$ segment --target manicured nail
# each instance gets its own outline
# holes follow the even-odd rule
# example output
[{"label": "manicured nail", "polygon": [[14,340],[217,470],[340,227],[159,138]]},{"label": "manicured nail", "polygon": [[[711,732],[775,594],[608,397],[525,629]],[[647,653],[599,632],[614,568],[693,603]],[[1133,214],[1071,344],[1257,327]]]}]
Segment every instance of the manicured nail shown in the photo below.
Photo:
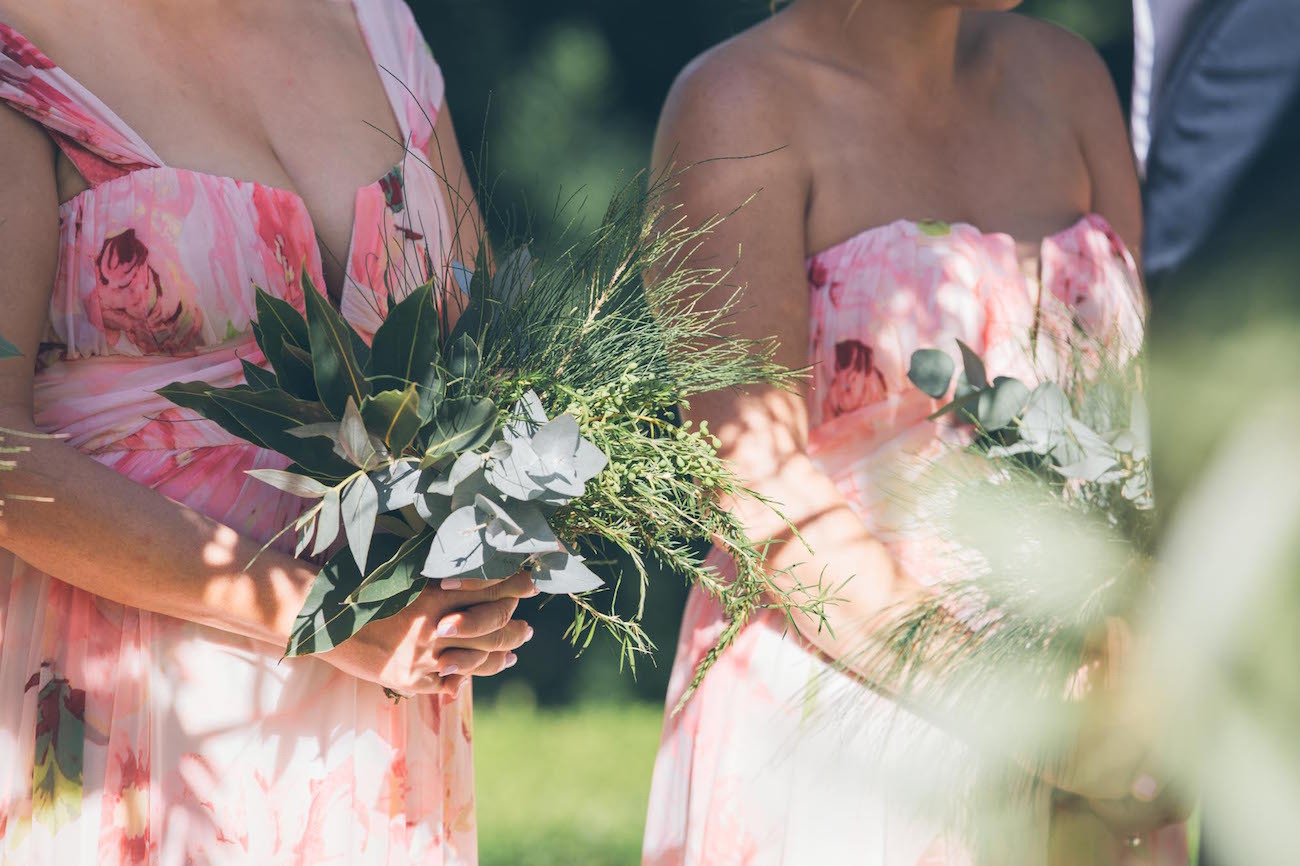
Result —
[{"label": "manicured nail", "polygon": [[443,579],[440,585],[443,590],[457,590],[463,588],[463,581],[460,579]]},{"label": "manicured nail", "polygon": [[524,637],[523,642],[526,643],[531,640],[534,636],[535,632],[532,626],[527,626],[526,632]]},{"label": "manicured nail", "polygon": [[518,661],[518,657],[513,653],[508,653],[504,662],[504,669],[509,669],[516,665]]},{"label": "manicured nail", "polygon": [[459,667],[453,664],[446,667],[441,670],[440,673],[443,677],[454,675],[459,671]]},{"label": "manicured nail", "polygon": [[457,635],[459,630],[456,621],[452,620],[445,620],[439,624],[436,633],[436,637],[445,638]]}]

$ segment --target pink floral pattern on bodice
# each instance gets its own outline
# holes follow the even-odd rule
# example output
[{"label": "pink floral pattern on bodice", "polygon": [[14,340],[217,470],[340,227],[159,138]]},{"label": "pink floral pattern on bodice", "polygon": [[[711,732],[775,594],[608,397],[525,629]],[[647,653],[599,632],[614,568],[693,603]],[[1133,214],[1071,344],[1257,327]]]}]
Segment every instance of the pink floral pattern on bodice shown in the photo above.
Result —
[{"label": "pink floral pattern on bodice", "polygon": [[[391,702],[379,688],[347,677],[317,659],[281,662],[278,648],[116,604],[61,583],[0,550],[0,863],[27,864],[340,864],[460,866],[476,862],[469,697]],[[155,390],[173,382],[199,380],[225,387],[243,382],[242,362],[263,363],[252,330],[259,287],[303,310],[303,276],[324,292],[322,253],[307,206],[294,191],[168,166],[116,114],[13,29],[0,23],[0,102],[40,123],[90,186],[59,207],[59,260],[49,308],[49,332],[34,382],[37,424],[114,470],[254,538],[268,540],[297,514],[301,502],[246,477],[248,469],[284,467],[284,459],[245,443],[159,397]],[[351,248],[335,251],[346,272],[339,305],[344,316],[368,338],[382,322],[389,303],[447,266],[452,226],[441,181],[424,163],[443,102],[442,76],[403,0],[351,0],[410,157],[355,194]]]}]

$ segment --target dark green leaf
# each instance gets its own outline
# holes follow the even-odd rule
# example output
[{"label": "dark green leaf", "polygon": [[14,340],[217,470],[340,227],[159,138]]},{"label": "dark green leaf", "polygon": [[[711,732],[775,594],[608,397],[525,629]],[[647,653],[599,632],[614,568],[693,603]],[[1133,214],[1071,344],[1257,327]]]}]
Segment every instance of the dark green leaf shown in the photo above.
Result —
[{"label": "dark green leaf", "polygon": [[942,399],[949,390],[955,370],[955,363],[947,353],[936,349],[921,349],[912,354],[908,377],[920,390],[935,399]]},{"label": "dark green leaf", "polygon": [[401,383],[394,390],[404,390],[408,383],[425,383],[437,377],[440,355],[440,329],[439,312],[432,284],[427,284],[419,287],[392,309],[374,336],[368,370],[372,377],[391,377]]},{"label": "dark green leaf", "polygon": [[395,596],[407,594],[417,581],[421,580],[421,569],[426,559],[435,534],[433,528],[426,528],[423,532],[406,540],[395,555],[372,572],[355,595],[355,601],[362,603],[382,602]]},{"label": "dark green leaf", "polygon": [[342,418],[349,397],[358,405],[370,394],[370,386],[364,376],[362,367],[358,359],[354,341],[359,339],[330,303],[311,283],[304,273],[304,295],[306,299],[307,321],[311,345],[311,358],[316,385],[322,401],[335,418]]},{"label": "dark green leaf", "polygon": [[[345,550],[338,552],[318,575],[297,619],[285,655],[293,657],[327,652],[341,644],[369,623],[396,615],[419,596],[425,584],[424,580],[415,580],[407,591],[380,602],[367,604],[349,601],[349,597],[359,588],[364,578],[350,552]],[[392,536],[376,536],[372,545],[369,563],[376,567],[394,558],[403,541]]]},{"label": "dark green leaf", "polygon": [[274,363],[281,388],[295,397],[300,399],[318,402],[320,398],[315,379],[311,356],[307,350],[286,343],[282,348],[278,361]]},{"label": "dark green leaf", "polygon": [[448,347],[446,365],[449,376],[453,382],[463,383],[472,380],[477,373],[481,362],[481,352],[478,344],[470,334],[464,334]]},{"label": "dark green leaf", "polygon": [[258,288],[255,298],[256,319],[254,333],[265,357],[275,366],[280,356],[283,345],[293,345],[305,351],[309,349],[309,334],[306,322],[303,317],[292,305]]},{"label": "dark green leaf", "polygon": [[[177,382],[158,390],[157,393],[180,407],[188,409],[217,424],[232,435],[261,447],[271,447],[247,427],[242,424],[224,407],[214,398],[211,386],[203,382]],[[241,389],[253,393],[246,385],[224,390],[228,393],[237,392]]]},{"label": "dark green leaf", "polygon": [[423,468],[433,464],[444,458],[479,448],[487,443],[496,430],[497,408],[494,402],[487,398],[462,397],[444,402],[431,428]]},{"label": "dark green leaf", "polygon": [[968,384],[979,390],[989,387],[986,370],[983,362],[975,352],[966,344],[962,340],[957,341],[963,358],[965,374]]},{"label": "dark green leaf", "polygon": [[307,425],[328,422],[331,416],[320,404],[299,400],[282,391],[272,390],[258,392],[237,388],[210,392],[216,403],[256,438],[251,440],[289,457],[309,470],[309,474],[324,474],[331,477],[347,477],[355,471],[333,453],[333,444],[325,438],[297,438],[288,431]]},{"label": "dark green leaf", "polygon": [[419,410],[419,396],[416,385],[412,384],[404,391],[385,391],[368,398],[361,408],[362,417],[368,431],[384,442],[392,455],[399,456],[411,444],[423,424]]},{"label": "dark green leaf", "polygon": [[276,375],[245,360],[241,359],[246,382],[253,390],[262,391],[278,388],[279,384]]}]

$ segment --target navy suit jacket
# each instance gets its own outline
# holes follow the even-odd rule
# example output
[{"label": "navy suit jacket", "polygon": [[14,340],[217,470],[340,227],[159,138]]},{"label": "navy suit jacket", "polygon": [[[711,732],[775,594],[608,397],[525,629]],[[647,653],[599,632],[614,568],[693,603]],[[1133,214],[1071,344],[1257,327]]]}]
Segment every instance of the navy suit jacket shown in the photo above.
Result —
[{"label": "navy suit jacket", "polygon": [[[1203,0],[1182,28],[1184,40],[1167,67],[1150,121],[1151,135],[1144,192],[1147,221],[1144,261],[1157,315],[1162,305],[1178,301],[1169,296],[1219,277],[1226,279],[1253,257],[1288,258],[1296,268],[1288,293],[1300,301],[1300,81],[1300,0]],[[1273,276],[1288,269],[1272,267]]]}]

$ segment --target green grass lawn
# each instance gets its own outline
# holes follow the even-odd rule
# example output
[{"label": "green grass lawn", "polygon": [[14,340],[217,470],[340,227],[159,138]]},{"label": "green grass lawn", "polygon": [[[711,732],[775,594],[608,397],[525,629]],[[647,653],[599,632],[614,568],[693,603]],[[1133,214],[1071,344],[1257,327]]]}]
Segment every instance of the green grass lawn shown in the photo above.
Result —
[{"label": "green grass lawn", "polygon": [[556,711],[500,703],[475,708],[475,738],[480,866],[634,866],[638,863],[651,775],[661,727],[662,708],[649,705],[596,705]]}]

